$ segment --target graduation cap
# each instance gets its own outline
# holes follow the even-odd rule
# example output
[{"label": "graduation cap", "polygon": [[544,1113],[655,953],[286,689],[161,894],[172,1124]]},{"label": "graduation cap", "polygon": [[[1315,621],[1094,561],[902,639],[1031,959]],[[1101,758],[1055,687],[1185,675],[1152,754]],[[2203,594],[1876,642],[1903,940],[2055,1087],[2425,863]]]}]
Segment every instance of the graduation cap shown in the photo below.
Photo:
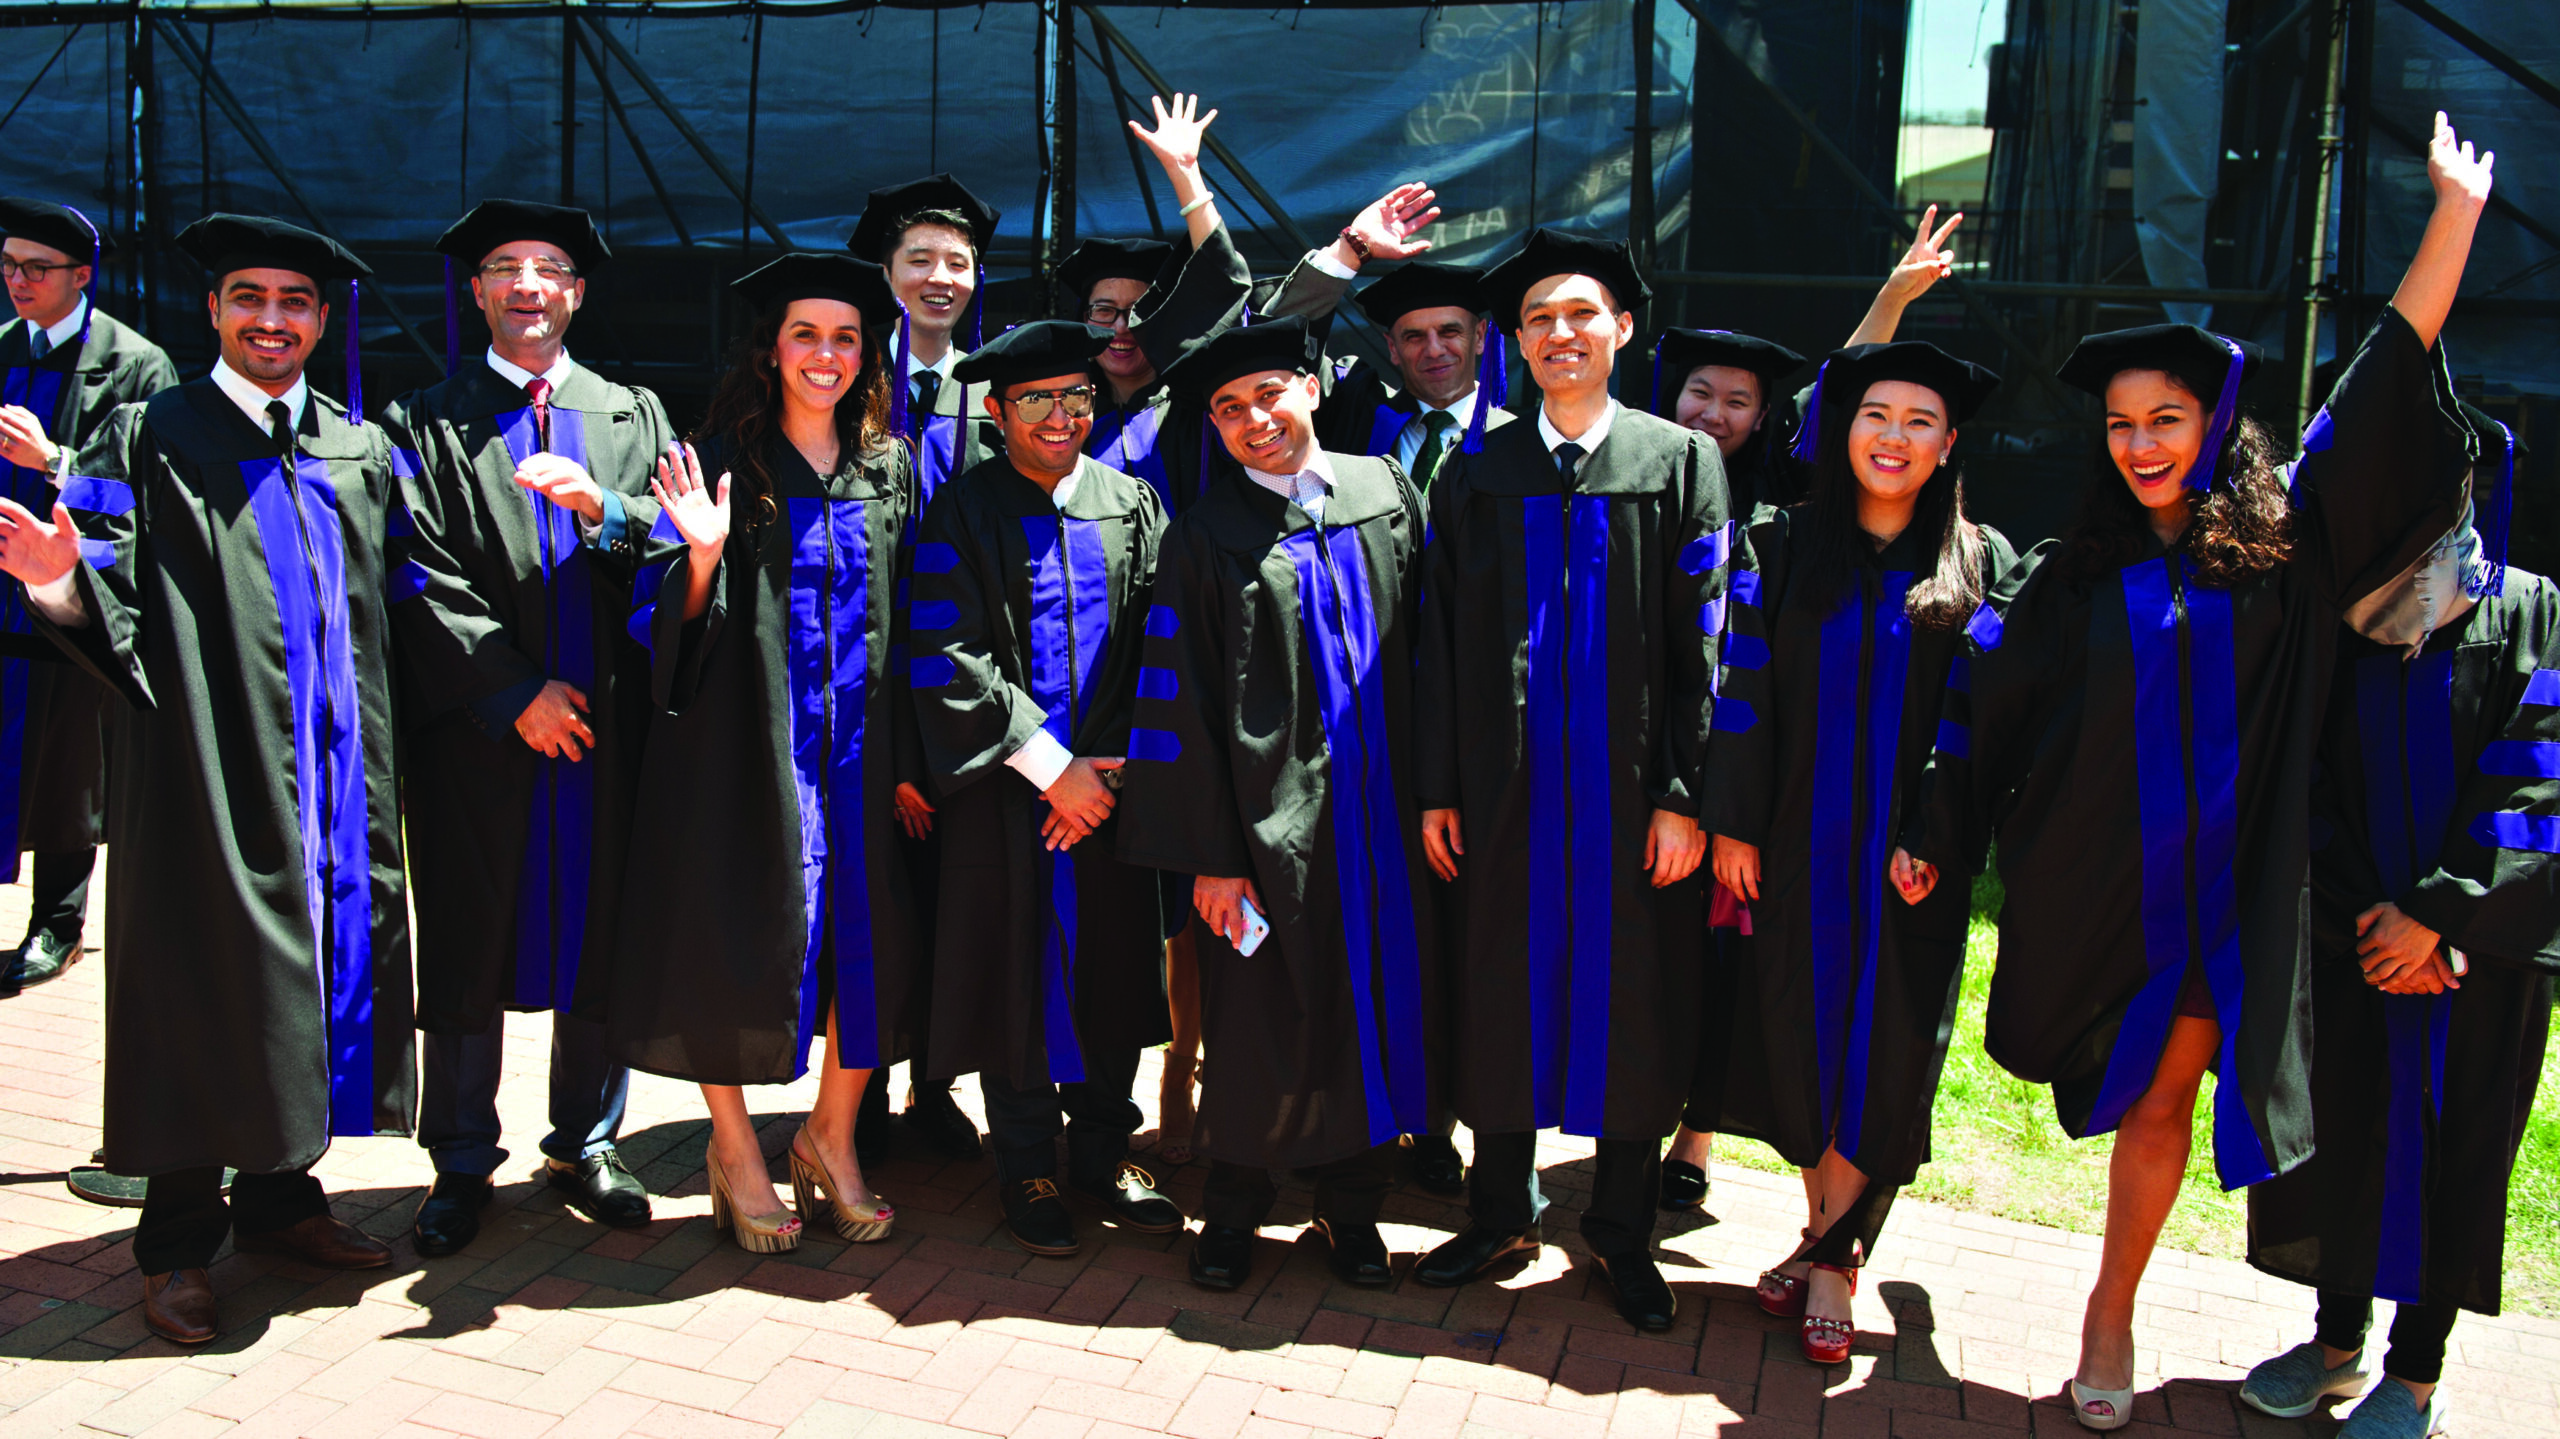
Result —
[{"label": "graduation cap", "polygon": [[[2472,574],[2465,579],[2465,591],[2475,599],[2503,595],[2507,569],[2516,457],[2523,448],[2507,426],[2468,401],[2458,401],[2460,411],[2481,447],[2481,460],[2475,468],[2472,490],[2473,525],[2480,542],[2480,556]],[[2479,491],[2478,474],[2494,463],[2500,476],[2495,497],[2484,506]]]},{"label": "graduation cap", "polygon": [[901,312],[880,265],[846,254],[792,251],[732,282],[732,286],[760,313],[778,309],[800,299],[838,300],[856,308],[864,330],[885,330]]},{"label": "graduation cap", "polygon": [[1168,386],[1202,407],[1221,389],[1240,377],[1277,370],[1313,374],[1321,363],[1321,339],[1302,316],[1291,316],[1229,329],[1197,346],[1167,369],[1163,377]]},{"label": "graduation cap", "polygon": [[[845,245],[855,256],[886,265],[890,251],[916,216],[929,211],[945,211],[958,215],[966,224],[976,264],[969,323],[972,348],[983,341],[984,253],[992,241],[1001,214],[946,172],[870,191],[864,209]],[[902,322],[902,354],[905,328]]]},{"label": "graduation cap", "polygon": [[1663,331],[1655,346],[1652,389],[1658,414],[1668,408],[1661,380],[1666,370],[1676,377],[1674,390],[1701,366],[1715,366],[1746,370],[1759,379],[1765,406],[1779,380],[1803,366],[1806,357],[1774,342],[1731,331],[1673,328]]},{"label": "graduation cap", "polygon": [[1486,312],[1485,271],[1479,267],[1416,260],[1401,266],[1361,290],[1355,300],[1365,315],[1383,330],[1391,331],[1401,316],[1420,309],[1453,308],[1480,315]]},{"label": "graduation cap", "polygon": [[1518,251],[1488,271],[1483,278],[1485,304],[1503,331],[1516,331],[1521,323],[1521,312],[1527,293],[1543,280],[1560,275],[1588,275],[1607,287],[1620,312],[1630,312],[1648,303],[1652,292],[1637,270],[1628,246],[1623,241],[1609,241],[1542,227],[1533,232]]},{"label": "graduation cap", "polygon": [[2185,478],[2186,489],[2208,491],[2222,480],[2241,386],[2265,358],[2260,347],[2187,324],[2157,324],[2094,334],[2082,338],[2056,375],[2067,384],[2102,399],[2113,376],[2128,369],[2157,370],[2171,375],[2200,400],[2212,398],[2214,406],[2201,453],[2212,461],[2192,468]]},{"label": "graduation cap", "polygon": [[1822,363],[1790,451],[1798,462],[1814,461],[1823,427],[1825,391],[1846,399],[1847,407],[1834,406],[1843,416],[1852,413],[1875,383],[1897,381],[1923,386],[1937,393],[1947,407],[1947,423],[1951,431],[1973,416],[2001,382],[1998,374],[1920,340],[1854,345],[1834,352]]},{"label": "graduation cap", "polygon": [[1075,314],[1081,315],[1095,285],[1105,280],[1123,279],[1140,281],[1152,286],[1175,251],[1171,244],[1153,239],[1093,239],[1084,240],[1055,270],[1056,283],[1071,296]]},{"label": "graduation cap", "polygon": [[1071,320],[1042,320],[1009,329],[955,364],[953,378],[964,384],[987,383],[996,393],[1013,384],[1076,373],[1090,374],[1094,359],[1110,342],[1114,332],[1107,328]]},{"label": "graduation cap", "polygon": [[270,217],[215,213],[192,223],[175,238],[178,248],[204,266],[217,279],[243,269],[280,269],[305,275],[326,293],[328,285],[342,280],[347,286],[347,309],[344,318],[347,409],[357,424],[363,421],[358,310],[361,277],[372,274],[369,267],[335,239]]},{"label": "graduation cap", "polygon": [[434,248],[445,257],[443,276],[446,309],[447,375],[458,369],[460,354],[459,294],[463,287],[457,283],[456,264],[472,274],[489,254],[504,244],[531,240],[553,245],[566,255],[574,269],[583,274],[600,268],[610,260],[610,252],[587,210],[525,200],[498,198],[485,200],[452,225],[439,238]]},{"label": "graduation cap", "polygon": [[[0,197],[0,235],[21,238],[52,248],[93,269],[85,296],[92,304],[84,314],[80,339],[85,343],[94,314],[94,294],[98,279],[97,268],[104,255],[113,249],[112,241],[80,212],[68,206],[22,197]],[[84,262],[77,259],[85,250],[90,257]]]}]

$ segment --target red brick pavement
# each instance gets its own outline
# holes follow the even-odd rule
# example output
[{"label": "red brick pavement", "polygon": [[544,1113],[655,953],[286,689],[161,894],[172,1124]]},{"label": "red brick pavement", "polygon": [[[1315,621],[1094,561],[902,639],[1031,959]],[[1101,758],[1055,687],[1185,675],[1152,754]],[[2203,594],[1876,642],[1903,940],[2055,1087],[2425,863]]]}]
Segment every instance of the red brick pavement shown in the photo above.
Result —
[{"label": "red brick pavement", "polygon": [[[1029,1257],[1004,1238],[989,1165],[895,1161],[876,1180],[900,1209],[896,1236],[868,1247],[812,1239],[792,1256],[759,1260],[713,1235],[700,1160],[705,1124],[690,1086],[639,1079],[623,1151],[659,1199],[651,1227],[616,1233],[573,1215],[529,1179],[547,1027],[538,1016],[515,1024],[502,1102],[518,1148],[479,1241],[460,1256],[421,1263],[402,1240],[428,1168],[407,1140],[341,1141],[320,1167],[341,1215],[394,1242],[393,1268],[347,1276],[227,1253],[215,1268],[225,1334],[192,1352],[146,1336],[127,1243],[131,1213],[82,1204],[60,1182],[96,1141],[101,966],[94,956],[63,981],[0,1002],[0,1433],[171,1436],[684,1436],[1008,1434],[1040,1439],[1512,1436],[1729,1435],[1765,1439],[2018,1439],[2079,1433],[2056,1394],[2069,1374],[2093,1239],[1914,1202],[1898,1208],[1857,1306],[1858,1346],[1849,1365],[1816,1369],[1749,1298],[1755,1271],[1788,1248],[1801,1200],[1793,1181],[1728,1169],[1717,1176],[1714,1223],[1667,1224],[1662,1249],[1682,1310],[1669,1336],[1635,1335],[1595,1286],[1568,1217],[1588,1183],[1588,1145],[1554,1142],[1541,1152],[1557,1214],[1543,1260],[1510,1278],[1450,1293],[1409,1282],[1374,1292],[1332,1284],[1319,1245],[1300,1239],[1307,1191],[1285,1192],[1246,1292],[1209,1295],[1184,1280],[1185,1238],[1128,1235],[1085,1217],[1086,1248],[1072,1259]],[[2137,1435],[2326,1435],[2336,1420],[2271,1422],[2236,1403],[2245,1365],[2309,1334],[2308,1293],[2228,1261],[2164,1252],[2143,1295]],[[2463,1435],[2548,1434],[2560,1324],[2470,1316],[2457,1331],[2446,1385]],[[1460,1213],[1410,1187],[1390,1199],[1387,1232],[1403,1271]],[[769,1152],[779,1154],[814,1084],[757,1092]],[[26,892],[0,889],[0,932],[19,934]],[[1168,1176],[1177,1198],[1197,1201],[1201,1169]]]}]

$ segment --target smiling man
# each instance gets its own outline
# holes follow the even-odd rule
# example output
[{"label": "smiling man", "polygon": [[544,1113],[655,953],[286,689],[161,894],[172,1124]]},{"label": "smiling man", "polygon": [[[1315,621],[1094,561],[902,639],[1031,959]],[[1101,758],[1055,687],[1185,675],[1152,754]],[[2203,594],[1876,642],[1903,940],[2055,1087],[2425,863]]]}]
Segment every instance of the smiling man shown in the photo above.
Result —
[{"label": "smiling man", "polygon": [[1068,1193],[1104,1208],[1122,1228],[1155,1235],[1180,1229],[1184,1215],[1126,1155],[1142,1116],[1130,1093],[1142,1050],[1170,1038],[1161,962],[1166,876],[1119,860],[1112,815],[1138,681],[1139,647],[1165,513],[1150,485],[1085,456],[1109,329],[1054,319],[1012,329],[959,363],[958,378],[983,387],[1005,451],[948,484],[924,514],[912,585],[912,690],[946,850],[932,968],[931,1078],[979,1073],[1009,1233],[1032,1254],[1070,1255],[1079,1242],[1056,1179],[1056,1136],[1068,1135]]},{"label": "smiling man", "polygon": [[882,265],[906,317],[906,434],[916,443],[921,498],[928,504],[943,482],[988,459],[999,444],[992,427],[977,419],[983,395],[968,393],[952,372],[967,352],[958,346],[965,333],[974,343],[985,251],[993,239],[1001,215],[950,174],[941,173],[869,192],[864,210],[845,244],[856,256]]},{"label": "smiling man", "polygon": [[1275,1168],[1314,1172],[1316,1230],[1328,1240],[1335,1274],[1354,1285],[1391,1283],[1390,1255],[1376,1226],[1398,1134],[1425,1129],[1434,1101],[1438,950],[1413,800],[1410,697],[1422,527],[1420,499],[1392,462],[1319,450],[1313,426],[1320,354],[1304,320],[1293,318],[1229,331],[1209,341],[1169,372],[1180,403],[1205,407],[1228,457],[1166,534],[1147,631],[1120,823],[1123,859],[1193,877],[1206,1068],[1193,1147],[1211,1161],[1202,1231],[1189,1262],[1195,1284],[1231,1291],[1249,1278],[1255,1234],[1276,1200]]},{"label": "smiling man", "polygon": [[1488,436],[1480,454],[1454,453],[1435,485],[1416,705],[1424,839],[1434,871],[1461,887],[1463,954],[1453,957],[1453,1108],[1475,1134],[1469,1228],[1422,1260],[1415,1273],[1425,1284],[1460,1285],[1539,1245],[1542,1199],[1533,1166],[1536,1131],[1552,1127],[1598,1140],[1598,1174],[1581,1228],[1627,1319],[1641,1330],[1668,1329],[1675,1305],[1650,1256],[1661,1141],[1679,1119],[1690,1077],[1705,940],[1699,809],[1730,533],[1724,473],[1712,441],[1614,401],[1609,378],[1649,291],[1622,244],[1541,229],[1485,280],[1497,321],[1514,330],[1543,402],[1537,419]]},{"label": "smiling man", "polygon": [[[32,198],[0,197],[0,273],[20,323],[0,332],[0,493],[37,513],[49,513],[60,462],[96,432],[113,409],[177,384],[178,376],[163,350],[114,318],[93,309],[85,295],[96,265],[112,247],[86,216],[68,207]],[[52,979],[80,958],[87,893],[104,822],[107,690],[32,634],[24,605],[12,594],[0,597],[0,734],[15,733],[19,742],[0,745],[0,787],[0,847],[0,883],[18,878],[21,851],[33,852],[28,934],[14,955],[0,956],[0,994]]]},{"label": "smiling man", "polygon": [[[210,376],[120,408],[73,463],[45,517],[0,498],[0,569],[22,582],[45,634],[128,703],[117,727],[107,924],[105,1163],[117,1174],[149,1176],[133,1242],[148,1329],[180,1345],[211,1341],[219,1327],[208,1268],[227,1233],[238,1249],[328,1268],[377,1268],[391,1257],[381,1242],[336,1219],[310,1168],[335,1137],[406,1133],[414,1095],[406,902],[387,654],[386,577],[401,558],[399,495],[386,436],[308,388],[302,367],[328,326],[328,300],[366,267],[334,241],[276,220],[217,214],[188,227],[177,243],[214,277],[207,300],[221,355]],[[239,1170],[226,1205],[224,1166]]]},{"label": "smiling man", "polygon": [[584,1213],[604,1224],[646,1224],[649,1198],[615,1152],[629,1073],[608,1060],[598,1015],[647,714],[646,658],[623,629],[638,548],[658,517],[647,482],[674,439],[662,407],[651,393],[611,383],[571,360],[564,339],[609,251],[584,210],[495,198],[475,207],[438,241],[490,328],[489,348],[440,383],[401,398],[387,415],[416,527],[415,560],[394,579],[393,612],[409,686],[409,823],[418,886],[420,1027],[428,1032],[420,1135],[438,1175],[414,1222],[417,1251],[433,1258],[469,1244],[505,1153],[496,1101],[505,1010],[554,1012],[544,1177]]}]

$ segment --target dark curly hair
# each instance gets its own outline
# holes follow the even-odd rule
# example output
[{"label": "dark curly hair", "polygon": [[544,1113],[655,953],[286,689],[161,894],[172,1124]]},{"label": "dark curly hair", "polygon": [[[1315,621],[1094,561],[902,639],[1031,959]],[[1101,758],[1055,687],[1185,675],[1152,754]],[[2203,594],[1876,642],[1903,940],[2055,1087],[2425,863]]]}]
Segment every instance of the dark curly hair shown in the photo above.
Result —
[{"label": "dark curly hair", "polygon": [[[2292,504],[2274,440],[2254,418],[2241,416],[2234,420],[2228,479],[2208,493],[2190,499],[2190,523],[2173,548],[2195,564],[2197,582],[2216,589],[2238,589],[2288,562],[2292,553]],[[2090,581],[2136,562],[2150,533],[2148,515],[2118,469],[2102,437],[2084,493],[2080,515],[2066,536],[2066,552],[2073,576]]]},{"label": "dark curly hair", "polygon": [[[1953,463],[1941,463],[1921,488],[1909,526],[1914,535],[1934,539],[1928,569],[1916,575],[1904,601],[1907,618],[1920,628],[1951,632],[1964,626],[1982,603],[1985,546],[1980,529],[1964,516],[1961,472]],[[1856,517],[1860,487],[1848,455],[1846,415],[1825,424],[1803,502],[1792,509],[1808,594],[1835,606],[1852,593],[1860,571],[1871,562],[1875,547]]]},{"label": "dark curly hair", "polygon": [[[775,361],[780,331],[788,312],[787,303],[761,312],[733,347],[730,367],[716,387],[703,420],[691,438],[697,448],[715,442],[725,447],[732,481],[732,511],[749,539],[778,512],[772,497],[776,484],[766,457],[769,444],[781,436],[782,383]],[[865,332],[860,368],[851,391],[833,410],[837,436],[845,454],[869,457],[894,444],[889,431],[890,401],[885,363],[886,348]],[[751,543],[743,553],[757,553]]]}]

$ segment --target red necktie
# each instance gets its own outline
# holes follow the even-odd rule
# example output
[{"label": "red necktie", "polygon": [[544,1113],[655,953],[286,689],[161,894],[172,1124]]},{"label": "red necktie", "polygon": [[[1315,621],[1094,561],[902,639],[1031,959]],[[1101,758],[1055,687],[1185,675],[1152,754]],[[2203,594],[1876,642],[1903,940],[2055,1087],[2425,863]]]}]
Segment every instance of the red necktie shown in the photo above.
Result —
[{"label": "red necktie", "polygon": [[545,378],[537,376],[527,382],[525,388],[531,400],[539,445],[545,453],[549,449],[548,397],[551,391],[551,383]]}]

